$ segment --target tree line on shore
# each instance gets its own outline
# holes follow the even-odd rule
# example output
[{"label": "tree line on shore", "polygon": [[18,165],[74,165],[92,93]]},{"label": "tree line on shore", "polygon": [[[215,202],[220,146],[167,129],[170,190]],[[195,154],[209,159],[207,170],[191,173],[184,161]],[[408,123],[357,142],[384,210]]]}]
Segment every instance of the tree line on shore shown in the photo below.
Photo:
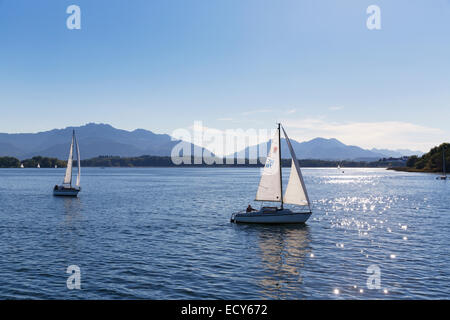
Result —
[{"label": "tree line on shore", "polygon": [[[248,159],[234,159],[233,164],[227,163],[227,159],[220,159],[213,164],[213,159],[203,159],[191,157],[189,162],[178,165],[173,163],[171,157],[163,156],[144,156],[128,158],[123,158],[116,156],[103,156],[95,158],[80,161],[83,167],[175,167],[179,166],[198,167],[200,166],[205,167],[263,167],[263,162],[254,163]],[[396,159],[385,159],[371,162],[361,161],[335,161],[327,160],[307,159],[305,160],[299,160],[300,167],[336,167],[339,165],[342,167],[384,167],[400,165],[405,163]],[[282,159],[282,167],[291,167],[291,159]]]},{"label": "tree line on shore", "polygon": [[53,158],[38,156],[32,158],[21,161],[19,159],[12,157],[0,157],[0,168],[19,168],[22,164],[26,168],[35,168],[39,165],[42,168],[54,168],[55,166],[60,167],[66,167],[67,161],[60,160],[56,158]]},{"label": "tree line on shore", "polygon": [[450,143],[444,143],[440,145],[433,148],[427,153],[420,157],[416,156],[410,156],[406,162],[406,166],[394,168],[391,169],[401,171],[419,172],[423,172],[436,173],[443,172],[443,167],[444,161],[443,154],[445,149],[445,160],[447,172],[450,170]]},{"label": "tree line on shore", "polygon": [[[212,162],[207,159],[191,158],[186,163],[178,165],[173,163],[172,158],[167,156],[151,156],[129,157],[107,156],[101,156],[81,161],[81,167],[178,167],[176,166],[189,167],[262,167],[263,163],[252,163],[246,158],[240,162],[235,159],[233,164],[227,164],[226,158],[221,162],[210,164]],[[301,167],[335,167],[339,166],[344,167],[393,167],[404,166],[405,162],[399,159],[392,159],[381,159],[377,161],[337,161],[309,159],[299,161]],[[22,164],[26,168],[36,168],[38,165],[42,168],[66,167],[67,161],[47,157],[38,156],[22,161],[13,157],[0,157],[0,168],[20,168]],[[290,167],[291,163],[291,159],[282,159],[282,163],[283,167]],[[75,160],[74,166],[78,165]]]}]

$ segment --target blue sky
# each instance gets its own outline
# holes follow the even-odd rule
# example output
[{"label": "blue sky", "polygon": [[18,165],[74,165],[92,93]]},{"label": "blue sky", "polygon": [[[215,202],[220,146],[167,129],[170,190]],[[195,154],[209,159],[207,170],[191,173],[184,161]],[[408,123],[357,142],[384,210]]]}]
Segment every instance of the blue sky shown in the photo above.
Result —
[{"label": "blue sky", "polygon": [[[26,0],[0,0],[0,132],[33,132],[100,121],[124,129],[144,128],[159,133],[169,133],[178,128],[189,128],[196,120],[211,128],[273,128],[275,121],[282,121],[293,138],[302,141],[318,136],[338,138],[345,143],[367,147],[406,148],[426,150],[438,143],[450,140],[450,0],[345,1],[257,0],[164,0],[159,1],[43,0],[30,2]],[[82,14],[81,30],[67,30],[66,25],[66,8],[72,4],[80,5]],[[368,30],[366,26],[366,8],[374,3],[381,8],[381,30]]]}]

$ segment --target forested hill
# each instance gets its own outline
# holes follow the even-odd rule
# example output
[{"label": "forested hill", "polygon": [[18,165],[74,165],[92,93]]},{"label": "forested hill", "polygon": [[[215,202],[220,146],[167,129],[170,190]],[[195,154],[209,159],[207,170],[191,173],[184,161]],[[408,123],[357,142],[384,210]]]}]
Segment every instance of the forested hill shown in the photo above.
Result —
[{"label": "forested hill", "polygon": [[400,171],[423,172],[433,172],[437,173],[443,171],[443,152],[445,148],[445,160],[447,172],[450,171],[450,143],[444,143],[440,145],[433,148],[427,153],[420,157],[414,156],[409,157],[406,163],[406,167],[402,167],[392,168],[392,169]]}]

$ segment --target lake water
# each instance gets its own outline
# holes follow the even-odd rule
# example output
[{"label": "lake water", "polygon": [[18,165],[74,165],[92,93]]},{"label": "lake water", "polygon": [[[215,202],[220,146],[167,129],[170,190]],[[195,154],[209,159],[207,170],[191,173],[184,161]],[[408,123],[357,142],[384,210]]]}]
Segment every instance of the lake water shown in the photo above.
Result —
[{"label": "lake water", "polygon": [[[255,195],[260,173],[256,168],[84,168],[80,198],[56,198],[52,196],[52,187],[63,179],[64,169],[0,169],[0,298],[5,299],[257,299],[389,299],[450,298],[450,181],[436,181],[435,175],[393,172],[381,169],[345,169],[344,173],[334,169],[304,169],[305,180],[313,205],[313,214],[306,226],[272,226],[236,225],[229,222],[231,213],[245,208]],[[81,270],[81,290],[69,290],[66,285],[68,265],[78,265]],[[366,284],[369,276],[366,269],[373,264],[380,270],[380,289],[368,289]],[[285,169],[284,174],[286,182],[289,170]]]}]

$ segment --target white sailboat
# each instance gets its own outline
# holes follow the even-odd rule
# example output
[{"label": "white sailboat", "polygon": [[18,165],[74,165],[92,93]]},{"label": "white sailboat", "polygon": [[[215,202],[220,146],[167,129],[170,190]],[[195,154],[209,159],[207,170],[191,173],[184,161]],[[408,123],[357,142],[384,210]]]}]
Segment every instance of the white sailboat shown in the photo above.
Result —
[{"label": "white sailboat", "polygon": [[445,150],[445,145],[443,148],[443,175],[437,178],[438,179],[442,180],[446,180],[447,179],[446,168]]},{"label": "white sailboat", "polygon": [[[80,184],[81,170],[80,159],[80,155],[78,143],[75,135],[75,131],[73,131],[72,141],[70,147],[69,158],[68,158],[66,171],[63,183],[62,185],[55,185],[53,192],[54,196],[72,196],[76,197],[81,190]],[[78,171],[77,178],[75,188],[72,184],[72,177],[73,155],[73,150],[75,146],[76,148],[77,159]]]},{"label": "white sailboat", "polygon": [[22,164],[21,163],[20,168],[24,168],[24,165]]},{"label": "white sailboat", "polygon": [[[249,210],[250,206],[246,212],[242,212],[234,213],[231,217],[231,222],[240,223],[262,223],[277,224],[300,223],[305,223],[312,213],[309,199],[297,158],[285,130],[278,123],[278,129],[271,142],[271,146],[261,178],[255,201],[281,202],[280,208],[276,207],[263,207],[259,210]],[[282,183],[281,148],[281,127],[282,129],[291,155],[292,161],[290,175],[286,191],[283,197]],[[307,207],[307,209],[297,211],[293,211],[284,207],[284,203]]]},{"label": "white sailboat", "polygon": [[38,162],[37,167],[38,168],[40,168],[40,164]]}]

